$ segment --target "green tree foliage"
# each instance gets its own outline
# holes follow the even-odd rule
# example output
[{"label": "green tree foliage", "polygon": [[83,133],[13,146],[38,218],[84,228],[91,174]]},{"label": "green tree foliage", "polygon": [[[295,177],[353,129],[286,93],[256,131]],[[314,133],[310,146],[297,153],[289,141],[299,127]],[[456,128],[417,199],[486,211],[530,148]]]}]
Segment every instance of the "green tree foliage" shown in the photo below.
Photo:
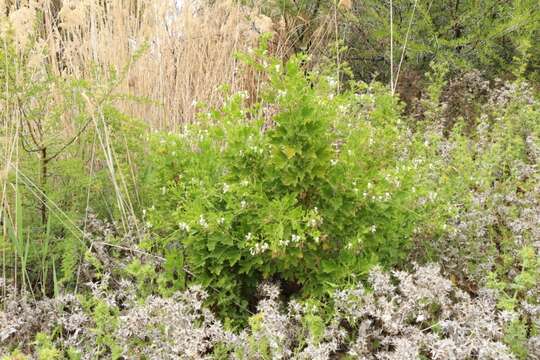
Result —
[{"label": "green tree foliage", "polygon": [[[341,60],[349,63],[357,80],[370,81],[375,78],[384,82],[390,82],[391,51],[393,47],[393,75],[404,82],[417,81],[428,71],[432,62],[446,62],[450,64],[451,75],[464,70],[479,69],[491,78],[512,76],[521,73],[536,81],[540,80],[540,53],[536,45],[540,38],[540,4],[535,0],[487,1],[465,0],[444,0],[424,1],[410,0],[380,1],[372,0],[347,2],[351,6],[339,6],[340,2],[275,0],[268,0],[257,4],[281,26],[293,51],[301,51],[329,56],[333,46],[327,46],[338,39],[342,40],[347,49]],[[391,28],[390,21],[391,8],[393,21]]]},{"label": "green tree foliage", "polygon": [[[525,71],[533,77],[538,77],[539,55],[533,44],[537,43],[540,32],[540,5],[536,0],[490,1],[457,0],[447,1],[438,0],[426,2],[411,0],[395,0],[393,4],[393,15],[394,63],[397,69],[404,46],[406,46],[402,71],[413,70],[424,74],[432,61],[444,61],[451,64],[451,70],[478,68],[493,77],[511,74],[516,67],[523,66]],[[390,1],[359,1],[346,17],[344,28],[346,42],[350,50],[349,60],[358,77],[366,79],[377,73],[386,78],[389,78],[390,56]]]}]

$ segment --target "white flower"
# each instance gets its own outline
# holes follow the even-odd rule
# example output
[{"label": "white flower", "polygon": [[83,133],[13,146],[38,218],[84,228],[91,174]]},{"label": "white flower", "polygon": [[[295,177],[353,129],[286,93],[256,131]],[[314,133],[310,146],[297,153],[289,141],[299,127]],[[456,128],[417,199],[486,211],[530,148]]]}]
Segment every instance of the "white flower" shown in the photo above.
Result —
[{"label": "white flower", "polygon": [[223,193],[227,193],[230,189],[230,186],[226,183],[224,183],[223,186]]},{"label": "white flower", "polygon": [[289,245],[290,241],[288,240],[280,240],[279,243],[279,245],[283,247],[287,247]]},{"label": "white flower", "polygon": [[200,215],[199,222],[200,225],[205,229],[209,228],[208,227],[208,224],[203,215]]},{"label": "white flower", "polygon": [[337,86],[337,82],[336,79],[332,78],[333,77],[328,77],[327,80],[330,87],[335,88]]},{"label": "white flower", "polygon": [[250,253],[252,256],[257,255],[264,252],[269,249],[269,247],[268,243],[264,242],[262,243],[256,243],[254,247],[250,248]]},{"label": "white flower", "polygon": [[181,222],[177,225],[179,226],[180,230],[184,231],[189,232],[190,228],[190,227],[187,223],[183,222]]}]

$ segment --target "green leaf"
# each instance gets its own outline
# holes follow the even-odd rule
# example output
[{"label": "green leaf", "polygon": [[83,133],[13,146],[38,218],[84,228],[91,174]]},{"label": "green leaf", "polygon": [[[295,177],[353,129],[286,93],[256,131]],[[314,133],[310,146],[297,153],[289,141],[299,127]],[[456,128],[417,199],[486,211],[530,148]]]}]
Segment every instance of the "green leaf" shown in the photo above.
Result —
[{"label": "green leaf", "polygon": [[285,155],[286,155],[289,160],[295,156],[296,152],[297,151],[293,148],[287,145],[284,145],[282,150]]}]

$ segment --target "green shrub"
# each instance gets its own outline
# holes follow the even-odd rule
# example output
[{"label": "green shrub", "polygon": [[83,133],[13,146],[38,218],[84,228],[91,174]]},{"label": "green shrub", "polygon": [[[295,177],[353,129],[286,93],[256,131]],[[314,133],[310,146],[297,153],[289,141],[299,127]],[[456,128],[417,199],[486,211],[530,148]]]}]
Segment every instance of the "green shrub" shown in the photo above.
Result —
[{"label": "green shrub", "polygon": [[60,359],[61,357],[60,351],[54,346],[52,341],[50,337],[46,334],[42,333],[38,333],[36,336],[36,343],[38,358],[41,360],[51,360]]},{"label": "green shrub", "polygon": [[148,214],[148,225],[161,236],[160,241],[146,244],[148,248],[157,248],[165,254],[183,246],[189,270],[195,275],[194,281],[218,290],[217,303],[224,306],[235,304],[245,309],[258,283],[264,279],[280,280],[292,294],[301,289],[304,294],[320,295],[365,273],[374,263],[395,264],[406,257],[410,238],[415,224],[422,216],[418,199],[423,192],[410,156],[413,145],[399,119],[400,106],[381,86],[352,86],[357,90],[336,95],[333,77],[315,73],[306,75],[301,67],[302,57],[294,57],[284,65],[260,51],[258,56],[244,58],[269,79],[259,101],[248,107],[245,95],[236,94],[221,108],[203,113],[198,124],[188,127],[183,135],[157,134],[153,148],[155,163],[152,187],[158,191],[148,191],[154,202]]}]

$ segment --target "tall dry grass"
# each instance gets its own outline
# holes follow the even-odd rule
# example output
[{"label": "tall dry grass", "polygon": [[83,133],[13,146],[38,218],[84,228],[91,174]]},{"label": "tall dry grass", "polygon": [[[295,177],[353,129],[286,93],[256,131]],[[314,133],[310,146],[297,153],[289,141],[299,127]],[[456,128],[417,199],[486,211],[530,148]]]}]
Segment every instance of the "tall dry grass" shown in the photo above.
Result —
[{"label": "tall dry grass", "polygon": [[126,78],[117,91],[129,96],[148,100],[139,102],[125,101],[118,105],[129,114],[143,119],[155,128],[176,129],[181,123],[193,120],[195,113],[194,102],[204,101],[210,105],[217,105],[222,99],[222,95],[218,90],[220,84],[229,84],[234,91],[255,85],[233,55],[239,51],[245,51],[255,46],[261,33],[272,31],[272,21],[251,8],[243,7],[232,1],[219,1],[212,5],[186,0],[181,8],[173,0],[116,0],[112,1],[90,0],[51,0],[10,2],[5,0],[2,6],[14,28],[16,37],[23,47],[28,42],[36,14],[42,14],[36,54],[44,54],[43,59],[36,55],[35,64],[43,62],[49,65],[52,72],[59,76],[67,75],[79,78],[91,78],[96,76],[96,67],[102,70],[99,76],[107,77],[109,69],[121,70],[141,47],[147,44],[148,48],[137,62],[130,67]]}]

